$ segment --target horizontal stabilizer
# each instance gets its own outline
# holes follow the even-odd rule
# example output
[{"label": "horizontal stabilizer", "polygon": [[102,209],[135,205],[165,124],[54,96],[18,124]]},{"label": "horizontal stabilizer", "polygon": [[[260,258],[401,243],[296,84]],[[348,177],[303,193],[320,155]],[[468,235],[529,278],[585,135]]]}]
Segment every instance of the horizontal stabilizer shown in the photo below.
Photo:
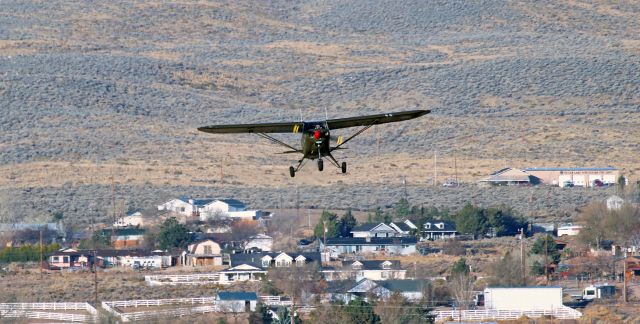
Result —
[{"label": "horizontal stabilizer", "polygon": [[287,154],[298,153],[302,154],[302,151],[300,150],[289,150],[291,151],[286,151],[278,153],[275,154]]}]

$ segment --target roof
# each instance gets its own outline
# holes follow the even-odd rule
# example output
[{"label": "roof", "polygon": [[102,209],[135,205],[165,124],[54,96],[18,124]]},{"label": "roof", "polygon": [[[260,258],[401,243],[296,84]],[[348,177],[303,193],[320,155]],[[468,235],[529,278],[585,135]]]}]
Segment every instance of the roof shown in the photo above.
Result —
[{"label": "roof", "polygon": [[257,268],[263,269],[261,259],[265,256],[269,256],[274,260],[279,254],[285,253],[294,259],[300,256],[304,256],[307,263],[314,262],[321,262],[321,256],[319,252],[304,253],[288,252],[256,252],[252,253],[238,253],[230,255],[230,266],[235,267],[239,265],[245,264],[253,266]]},{"label": "roof", "polygon": [[503,169],[496,171],[492,173],[487,177],[479,181],[481,182],[530,182],[530,175],[525,172],[521,170],[510,168],[503,168]]},{"label": "roof", "polygon": [[218,299],[224,301],[231,301],[240,300],[244,301],[251,300],[257,300],[257,294],[254,292],[218,292]]},{"label": "roof", "polygon": [[609,166],[610,167],[592,167],[594,168],[584,167],[569,168],[561,167],[542,167],[526,168],[522,170],[526,172],[533,171],[617,171],[617,169]]},{"label": "roof", "polygon": [[342,237],[338,238],[326,238],[326,245],[394,245],[417,244],[417,237],[392,237],[388,238],[378,237],[365,238],[355,237],[357,238],[349,237],[345,238]]},{"label": "roof", "polygon": [[410,279],[406,280],[402,280],[393,279],[389,280],[379,281],[374,281],[377,285],[385,288],[393,292],[412,292],[421,291],[429,284],[427,280],[412,280]]},{"label": "roof", "polygon": [[391,223],[394,225],[402,231],[407,231],[407,232],[412,230],[412,228],[410,226],[403,222],[393,222],[395,223]]},{"label": "roof", "polygon": [[351,232],[367,232],[372,230],[376,227],[382,224],[385,225],[387,225],[383,223],[364,223],[362,224],[357,226],[352,229]]},{"label": "roof", "polygon": [[204,199],[193,199],[192,205],[200,207],[204,206],[211,203],[215,201],[215,199],[210,199],[206,198]]},{"label": "roof", "polygon": [[325,292],[328,293],[345,293],[350,290],[354,286],[354,282],[351,280],[336,280],[334,281],[327,281],[326,283],[326,287]]},{"label": "roof", "polygon": [[[422,231],[425,232],[455,232],[456,230],[456,225],[455,223],[451,221],[441,220],[426,220],[423,227]],[[433,225],[436,224],[441,224],[439,223],[444,223],[444,228],[438,228]],[[426,226],[427,224],[431,224],[431,228],[427,229]]]},{"label": "roof", "polygon": [[[362,260],[358,261],[362,264],[362,270],[383,270],[382,264],[385,262],[390,262],[391,264],[390,269],[401,269],[401,265],[399,260]],[[342,267],[344,268],[353,266],[351,265],[357,261],[342,261]]]},{"label": "roof", "polygon": [[219,201],[221,201],[231,206],[238,208],[245,208],[245,204],[242,202],[238,200],[234,199],[219,199]]},{"label": "roof", "polygon": [[[107,257],[130,256],[145,256],[164,255],[168,255],[171,253],[163,252],[156,252],[149,250],[137,249],[127,250],[105,249],[97,249],[95,252],[96,256],[101,257]],[[59,251],[50,253],[50,255],[94,255],[94,250],[79,250],[77,251]]]}]

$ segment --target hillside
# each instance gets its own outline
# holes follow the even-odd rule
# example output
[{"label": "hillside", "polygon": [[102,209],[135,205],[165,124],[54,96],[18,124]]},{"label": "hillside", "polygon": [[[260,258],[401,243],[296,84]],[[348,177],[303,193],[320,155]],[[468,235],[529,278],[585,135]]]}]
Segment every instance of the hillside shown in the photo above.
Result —
[{"label": "hillside", "polygon": [[[251,205],[276,206],[273,200],[277,195],[294,196],[297,185],[307,206],[340,205],[366,209],[395,202],[402,193],[401,178],[405,176],[412,204],[455,205],[468,200],[488,204],[511,203],[524,213],[554,214],[609,195],[607,191],[568,192],[554,189],[482,190],[469,186],[455,192],[429,187],[433,180],[434,152],[438,153],[438,181],[453,175],[455,158],[460,179],[469,183],[502,166],[617,166],[634,180],[640,171],[637,149],[640,131],[640,3],[561,1],[390,1],[372,0],[282,1],[259,2],[242,0],[213,2],[169,1],[120,2],[4,1],[0,9],[0,183],[4,217],[37,219],[59,209],[73,218],[104,217],[104,201],[109,201],[111,178],[118,184],[118,195],[131,207],[146,207],[173,195],[239,196]],[[341,117],[417,108],[433,110],[432,114],[411,122],[375,127],[353,142],[340,157],[351,165],[347,176],[328,168],[322,175],[311,166],[291,180],[286,173],[293,156],[272,154],[282,150],[253,135],[219,136],[196,132],[198,126],[221,123],[298,120],[301,114],[306,118]],[[298,143],[295,135],[282,135],[283,139]]]}]

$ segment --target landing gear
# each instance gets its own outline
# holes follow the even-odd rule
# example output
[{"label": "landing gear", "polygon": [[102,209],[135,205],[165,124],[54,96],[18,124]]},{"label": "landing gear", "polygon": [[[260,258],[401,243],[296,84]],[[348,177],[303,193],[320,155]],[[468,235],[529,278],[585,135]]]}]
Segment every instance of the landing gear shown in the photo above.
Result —
[{"label": "landing gear", "polygon": [[341,166],[341,170],[343,174],[347,172],[347,164],[346,162],[342,162]]},{"label": "landing gear", "polygon": [[295,173],[296,171],[294,167],[292,166],[290,166],[289,171],[290,175],[292,178],[295,177]]},{"label": "landing gear", "polygon": [[323,171],[323,161],[324,160],[320,159],[318,161],[318,169],[319,171]]}]

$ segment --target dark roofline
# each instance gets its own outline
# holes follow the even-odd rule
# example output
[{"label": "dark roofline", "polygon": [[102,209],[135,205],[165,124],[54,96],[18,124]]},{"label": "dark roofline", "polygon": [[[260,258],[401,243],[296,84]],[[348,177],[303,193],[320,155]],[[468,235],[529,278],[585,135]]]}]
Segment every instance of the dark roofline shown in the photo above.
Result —
[{"label": "dark roofline", "polygon": [[540,167],[526,168],[521,171],[523,171],[527,172],[528,171],[616,171],[619,169],[612,167],[608,166],[610,167],[596,167],[592,168],[586,167],[578,167],[574,168],[566,167]]},{"label": "dark roofline", "polygon": [[362,238],[357,238],[349,237],[347,238],[326,238],[326,245],[387,245],[410,244],[417,244],[417,237],[396,237],[384,238],[380,237]]}]

